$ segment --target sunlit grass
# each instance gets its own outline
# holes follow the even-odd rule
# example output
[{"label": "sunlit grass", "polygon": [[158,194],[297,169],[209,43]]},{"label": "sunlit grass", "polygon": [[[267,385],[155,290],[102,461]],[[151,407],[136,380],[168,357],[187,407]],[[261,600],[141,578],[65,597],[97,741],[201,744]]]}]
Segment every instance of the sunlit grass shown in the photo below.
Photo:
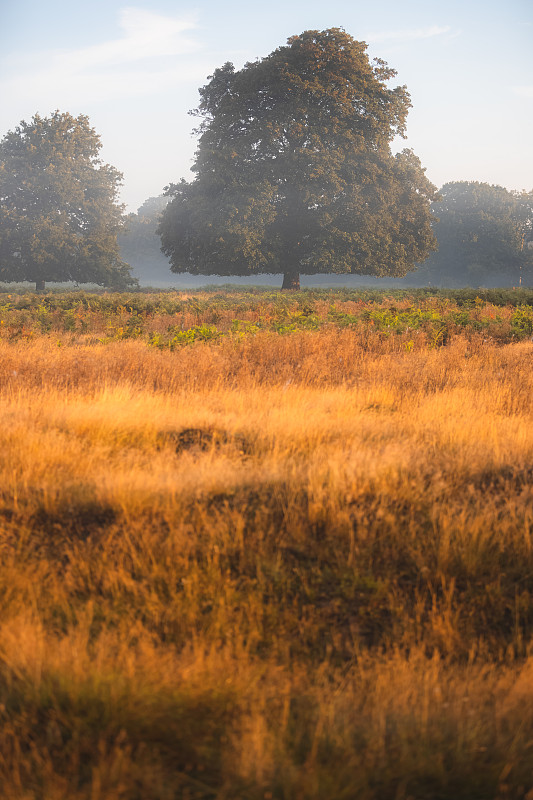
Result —
[{"label": "sunlit grass", "polygon": [[58,346],[54,332],[0,343],[0,553],[0,783],[3,797],[19,800],[232,798],[328,798],[533,798],[531,742],[533,738],[533,551],[532,343],[526,340],[500,346],[472,329],[436,347],[428,338],[412,349],[374,329],[326,327],[280,335],[266,329],[239,341],[229,338],[172,350],[153,348],[141,338],[100,344],[80,340]]}]

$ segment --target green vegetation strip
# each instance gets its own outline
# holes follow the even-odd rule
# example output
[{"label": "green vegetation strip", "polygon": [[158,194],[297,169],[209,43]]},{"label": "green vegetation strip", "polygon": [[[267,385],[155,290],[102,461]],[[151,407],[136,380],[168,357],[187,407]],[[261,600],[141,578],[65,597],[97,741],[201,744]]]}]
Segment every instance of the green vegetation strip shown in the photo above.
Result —
[{"label": "green vegetation strip", "polygon": [[194,296],[172,291],[155,293],[110,293],[60,292],[40,296],[33,293],[0,293],[0,336],[10,342],[46,334],[70,334],[79,339],[85,335],[103,343],[126,339],[139,339],[154,347],[174,349],[200,342],[212,342],[226,337],[237,341],[260,332],[288,334],[298,331],[314,331],[324,328],[353,328],[362,326],[385,337],[424,333],[427,341],[435,346],[446,344],[453,335],[478,333],[501,344],[522,339],[533,335],[533,290],[438,291],[432,290],[310,290],[287,294],[269,290],[204,290]]}]

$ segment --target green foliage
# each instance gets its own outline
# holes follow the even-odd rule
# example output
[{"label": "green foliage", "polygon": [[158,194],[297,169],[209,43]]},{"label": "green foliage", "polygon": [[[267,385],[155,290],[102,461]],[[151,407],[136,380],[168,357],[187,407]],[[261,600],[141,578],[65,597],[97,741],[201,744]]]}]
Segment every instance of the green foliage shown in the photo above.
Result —
[{"label": "green foliage", "polygon": [[174,325],[168,329],[168,333],[166,337],[162,337],[158,334],[154,335],[150,342],[153,346],[162,347],[172,350],[180,346],[193,344],[197,342],[205,342],[212,341],[218,338],[222,335],[215,326],[202,324],[189,329],[183,330]]},{"label": "green foliage", "polygon": [[434,246],[429,203],[436,195],[416,156],[407,149],[393,157],[389,146],[394,136],[403,135],[410,99],[405,87],[388,88],[387,83],[396,73],[380,60],[369,63],[365,43],[355,41],[341,29],[305,32],[289,39],[287,45],[236,72],[230,62],[216,70],[209,83],[200,90],[201,100],[197,113],[202,119],[194,182],[171,185],[167,191],[172,200],[164,211],[159,228],[164,253],[170,258],[173,271],[197,274],[243,275],[282,272],[289,276],[330,272],[401,276],[425,259]]},{"label": "green foliage", "polygon": [[533,194],[512,192],[502,187],[476,182],[452,182],[443,186],[439,193],[440,201],[434,210],[437,218],[434,227],[439,249],[420,267],[419,276],[437,285],[478,284],[495,281],[518,285],[522,276],[523,282],[530,282],[533,275],[533,252],[526,246],[533,228]]},{"label": "green foliage", "polygon": [[331,329],[352,329],[397,342],[398,348],[409,351],[427,344],[434,347],[446,345],[456,336],[478,337],[502,344],[533,336],[533,291],[438,291],[434,290],[394,291],[312,290],[285,294],[268,290],[237,290],[224,292],[204,291],[196,296],[184,297],[174,292],[93,294],[82,292],[57,292],[38,297],[33,293],[0,293],[0,338],[13,342],[33,338],[43,334],[68,336],[63,343],[105,343],[129,339],[141,340],[149,346],[173,351],[185,346],[228,341],[236,344],[257,334],[282,335]]},{"label": "green foliage", "polygon": [[529,306],[519,306],[514,312],[511,319],[511,327],[515,335],[519,338],[525,338],[533,334],[533,309]]},{"label": "green foliage", "polygon": [[116,236],[123,227],[123,207],[117,203],[117,194],[122,178],[119,171],[99,160],[100,138],[90,126],[87,116],[73,117],[69,114],[57,111],[45,119],[36,114],[30,122],[22,121],[18,127],[6,134],[0,143],[0,279],[7,281],[34,280],[40,289],[46,281],[72,281],[119,287],[135,284],[126,265],[120,258]]}]

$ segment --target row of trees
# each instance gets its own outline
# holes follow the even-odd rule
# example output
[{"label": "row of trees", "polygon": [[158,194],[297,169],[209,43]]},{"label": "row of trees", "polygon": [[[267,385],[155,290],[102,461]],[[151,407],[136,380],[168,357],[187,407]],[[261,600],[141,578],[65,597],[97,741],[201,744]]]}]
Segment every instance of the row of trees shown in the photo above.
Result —
[{"label": "row of trees", "polygon": [[47,118],[36,116],[8,133],[0,143],[0,280],[33,280],[41,290],[46,281],[90,282],[123,288],[136,282],[127,263],[157,262],[153,254],[160,243],[173,271],[204,275],[250,275],[282,272],[284,288],[298,288],[300,274],[333,273],[401,277],[423,262],[421,274],[436,284],[443,274],[471,275],[474,283],[494,269],[521,270],[529,265],[527,242],[531,234],[533,197],[482,184],[447,184],[441,191],[437,223],[433,209],[440,197],[411,149],[393,155],[390,142],[404,133],[410,99],[405,86],[389,87],[396,73],[380,60],[369,61],[364,43],[356,41],[341,29],[303,32],[269,55],[236,71],[229,62],[217,70],[200,92],[198,142],[193,181],[169,185],[164,198],[152,198],[127,220],[117,198],[123,176],[100,159],[101,141],[85,116],[73,117],[58,111]]}]

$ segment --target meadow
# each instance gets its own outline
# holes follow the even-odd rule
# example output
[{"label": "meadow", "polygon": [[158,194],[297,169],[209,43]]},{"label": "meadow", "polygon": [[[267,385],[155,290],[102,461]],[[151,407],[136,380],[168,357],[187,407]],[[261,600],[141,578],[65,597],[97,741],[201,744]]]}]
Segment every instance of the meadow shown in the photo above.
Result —
[{"label": "meadow", "polygon": [[290,293],[229,288],[196,292],[48,293],[0,292],[0,722],[0,797],[9,800],[533,800],[533,291],[312,290]]}]

